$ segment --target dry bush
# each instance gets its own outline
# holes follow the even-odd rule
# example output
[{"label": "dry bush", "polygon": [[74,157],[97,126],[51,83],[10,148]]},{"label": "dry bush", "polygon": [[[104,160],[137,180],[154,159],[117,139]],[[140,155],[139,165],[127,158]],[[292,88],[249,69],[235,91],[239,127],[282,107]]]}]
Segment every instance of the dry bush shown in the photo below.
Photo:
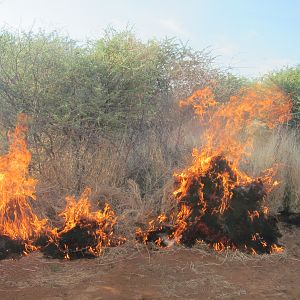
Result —
[{"label": "dry bush", "polygon": [[257,176],[264,170],[273,166],[277,169],[276,178],[280,184],[275,187],[269,196],[269,203],[271,211],[276,212],[284,210],[295,212],[300,210],[300,147],[298,137],[298,133],[296,129],[284,128],[280,128],[272,131],[265,130],[261,130],[256,136],[252,154],[248,161],[246,169],[247,172],[252,175]]},{"label": "dry bush", "polygon": [[[107,139],[102,139],[100,143],[85,151],[78,158],[78,150],[70,144],[62,145],[61,141],[52,145],[54,155],[48,155],[40,150],[39,155],[35,152],[32,168],[38,180],[38,196],[39,200],[35,205],[37,210],[43,215],[54,221],[58,220],[57,215],[65,206],[64,197],[69,194],[79,196],[85,187],[91,187],[93,193],[92,202],[95,207],[101,206],[105,202],[109,203],[119,217],[120,228],[131,230],[139,224],[146,221],[158,213],[169,211],[174,203],[170,199],[173,186],[173,171],[186,165],[186,159],[191,157],[191,142],[187,139],[183,139],[179,144],[175,139],[182,134],[175,130],[162,143],[160,139],[163,132],[158,136],[153,132],[148,133],[143,139],[133,143],[124,138],[113,142]],[[81,174],[78,174],[78,162],[80,166]],[[80,188],[77,187],[80,175]],[[41,167],[38,171],[38,162]]]},{"label": "dry bush", "polygon": [[[100,207],[107,201],[119,217],[118,227],[120,231],[127,234],[135,234],[133,229],[146,222],[159,213],[168,213],[176,204],[171,194],[174,188],[173,172],[183,168],[191,163],[191,149],[198,146],[201,142],[200,134],[201,128],[196,129],[194,120],[184,123],[179,130],[170,133],[164,144],[160,143],[158,138],[152,131],[143,142],[132,145],[124,140],[113,143],[107,140],[103,140],[99,147],[94,147],[94,151],[87,151],[82,157],[84,164],[82,171],[82,189],[87,186],[93,189],[92,201],[95,208]],[[297,137],[297,131],[286,128],[281,128],[276,130],[259,130],[256,135],[252,154],[242,167],[249,175],[259,176],[264,170],[277,165],[278,169],[276,178],[280,183],[269,196],[269,205],[272,212],[276,213],[281,210],[300,211],[300,186],[299,182],[300,174],[300,149]],[[39,200],[34,204],[38,212],[55,222],[59,221],[58,214],[64,207],[65,203],[64,199],[67,194],[75,194],[79,195],[81,191],[75,192],[78,181],[75,152],[71,145],[65,145],[64,151],[54,158],[44,157],[42,172],[39,175],[38,196]],[[179,143],[175,140],[179,138]]]},{"label": "dry bush", "polygon": [[16,33],[0,30],[0,143],[5,153],[5,133],[14,126],[17,115],[22,112],[30,116],[28,143],[32,154],[31,174],[39,181],[37,194],[39,200],[34,204],[38,212],[53,220],[58,219],[56,214],[65,207],[65,195],[72,194],[78,197],[87,185],[94,191],[96,205],[99,199],[105,198],[120,213],[131,222],[137,222],[151,214],[168,209],[169,205],[166,187],[172,188],[172,174],[174,170],[183,168],[191,157],[191,148],[198,143],[192,119],[193,112],[182,112],[178,106],[178,100],[187,96],[195,89],[211,85],[221,102],[243,85],[242,80],[215,66],[213,55],[206,50],[197,51],[173,39],[141,41],[129,30],[118,32],[109,28],[101,38],[84,44],[72,40],[57,33]]}]

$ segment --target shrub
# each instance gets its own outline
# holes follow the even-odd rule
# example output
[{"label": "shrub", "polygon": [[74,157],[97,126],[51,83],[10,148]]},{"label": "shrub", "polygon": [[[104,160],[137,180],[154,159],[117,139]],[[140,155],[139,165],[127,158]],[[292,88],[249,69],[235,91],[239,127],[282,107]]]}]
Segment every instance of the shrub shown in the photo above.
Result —
[{"label": "shrub", "polygon": [[293,118],[290,123],[293,127],[299,126],[300,118],[300,66],[296,66],[298,67],[288,68],[282,69],[281,71],[268,74],[264,79],[265,81],[274,83],[284,90],[288,94],[289,94],[293,102]]},{"label": "shrub", "polygon": [[30,134],[28,138],[33,154],[32,170],[46,190],[51,187],[56,190],[68,190],[79,194],[85,185],[96,186],[103,183],[118,186],[124,185],[129,178],[138,182],[143,195],[160,188],[171,175],[174,168],[184,161],[181,153],[190,153],[184,137],[188,135],[183,129],[192,118],[191,114],[181,112],[177,106],[177,100],[187,96],[194,89],[209,85],[213,87],[221,102],[242,85],[243,81],[215,67],[211,54],[206,51],[195,51],[173,39],[141,41],[129,30],[118,32],[108,28],[102,38],[84,43],[79,43],[56,33],[14,33],[3,30],[0,33],[0,105],[1,135],[14,126],[17,114],[23,112],[31,116]]}]

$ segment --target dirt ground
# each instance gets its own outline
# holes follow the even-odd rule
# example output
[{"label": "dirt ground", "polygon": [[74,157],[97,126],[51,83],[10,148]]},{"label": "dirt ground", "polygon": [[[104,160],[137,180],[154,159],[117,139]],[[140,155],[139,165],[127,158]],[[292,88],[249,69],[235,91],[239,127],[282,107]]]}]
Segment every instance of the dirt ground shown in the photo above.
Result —
[{"label": "dirt ground", "polygon": [[238,252],[234,253],[231,251],[221,254],[216,253],[202,245],[189,249],[179,247],[165,250],[148,250],[142,246],[124,246],[112,249],[101,258],[66,261],[47,259],[37,252],[17,260],[6,260],[0,261],[0,299],[47,299],[51,300],[66,299],[137,299],[141,300],[162,299],[300,299],[300,228],[284,228],[282,242],[287,247],[283,254],[249,256]]}]

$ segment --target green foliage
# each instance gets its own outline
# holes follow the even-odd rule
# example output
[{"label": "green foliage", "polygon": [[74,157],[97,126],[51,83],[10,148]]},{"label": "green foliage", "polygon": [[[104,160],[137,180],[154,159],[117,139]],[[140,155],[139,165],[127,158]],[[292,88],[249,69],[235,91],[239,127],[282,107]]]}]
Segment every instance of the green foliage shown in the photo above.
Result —
[{"label": "green foliage", "polygon": [[291,122],[292,126],[298,126],[300,123],[300,66],[292,68],[286,68],[278,72],[272,73],[266,76],[265,80],[274,83],[284,90],[288,94],[289,94],[293,102],[293,118]]},{"label": "green foliage", "polygon": [[201,87],[210,84],[220,87],[220,82],[226,81],[225,89],[229,91],[228,86],[235,89],[237,81],[232,75],[224,74],[212,67],[213,60],[208,53],[194,51],[169,39],[163,41],[151,40],[145,43],[137,39],[131,31],[117,32],[109,28],[102,39],[80,46],[69,38],[61,37],[56,33],[46,34],[42,32],[35,34],[29,33],[15,34],[5,31],[0,32],[0,88],[1,118],[9,127],[14,123],[17,113],[24,112],[32,116],[35,127],[44,130],[52,127],[56,130],[72,132],[89,130],[122,131],[134,128],[143,124],[148,125],[157,119],[163,107],[171,107],[174,103],[174,97],[184,97],[197,87]]},{"label": "green foliage", "polygon": [[[85,167],[86,157],[92,157],[97,150],[103,146],[103,140],[109,140],[114,146],[111,151],[119,153],[124,164],[128,164],[128,174],[133,174],[154,171],[153,165],[149,165],[149,147],[144,146],[151,138],[161,147],[157,151],[161,156],[163,161],[176,161],[170,153],[170,146],[167,142],[171,133],[181,128],[183,122],[192,118],[181,113],[177,106],[177,100],[187,96],[195,89],[210,85],[215,91],[219,100],[225,99],[242,85],[243,81],[226,72],[222,72],[214,66],[212,57],[208,51],[195,51],[173,39],[141,41],[129,30],[118,32],[109,28],[102,38],[82,44],[55,33],[12,33],[4,30],[0,32],[0,133],[14,126],[17,114],[23,112],[31,116],[30,143],[34,157],[34,171],[43,172],[45,162],[50,160],[57,161],[63,152],[68,152],[74,158],[72,164],[73,176],[78,178],[76,190],[81,190],[83,173],[89,172]],[[180,144],[178,133],[175,145]],[[59,168],[54,175],[60,177]],[[137,173],[135,163],[141,170]]]}]

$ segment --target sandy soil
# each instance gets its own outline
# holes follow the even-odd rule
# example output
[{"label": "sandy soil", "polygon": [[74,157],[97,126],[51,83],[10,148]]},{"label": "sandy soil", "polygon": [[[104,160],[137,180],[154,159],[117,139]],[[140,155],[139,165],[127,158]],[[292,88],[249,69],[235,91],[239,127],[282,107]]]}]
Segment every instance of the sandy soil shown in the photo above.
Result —
[{"label": "sandy soil", "polygon": [[286,246],[286,251],[282,254],[267,255],[254,257],[229,251],[220,255],[208,249],[204,246],[198,246],[192,249],[178,248],[155,251],[149,251],[141,246],[135,247],[125,246],[113,249],[107,254],[101,258],[88,260],[66,261],[47,259],[37,252],[17,260],[6,260],[0,261],[0,299],[58,299],[137,299],[141,300],[162,299],[300,299],[300,228],[289,229],[285,228],[282,241]]}]

